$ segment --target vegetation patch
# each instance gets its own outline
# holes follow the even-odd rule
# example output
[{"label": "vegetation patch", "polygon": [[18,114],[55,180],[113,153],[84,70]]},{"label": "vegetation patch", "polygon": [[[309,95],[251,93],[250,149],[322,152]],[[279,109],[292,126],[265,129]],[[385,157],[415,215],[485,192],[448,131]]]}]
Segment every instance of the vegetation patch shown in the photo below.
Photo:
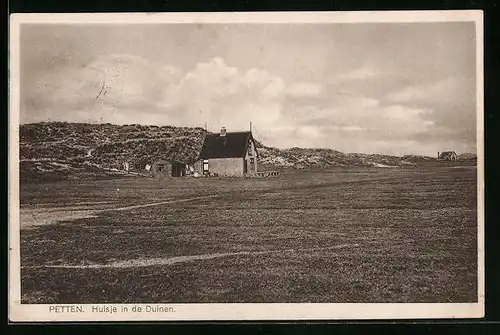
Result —
[{"label": "vegetation patch", "polygon": [[[79,180],[21,184],[21,219],[26,210],[49,212],[55,207],[105,209],[93,217],[74,219],[39,226],[21,222],[21,249],[22,303],[230,302],[477,302],[477,229],[476,170],[437,166],[400,169],[345,168],[340,167],[315,171],[286,170],[278,179],[177,179],[158,181],[145,178],[103,180]],[[186,200],[113,212],[114,208],[166,201],[170,199]],[[146,262],[143,266],[113,267],[93,266],[105,264],[134,264],[139,260]],[[169,259],[185,260],[171,263],[154,262]],[[202,255],[231,255],[207,258]]]}]

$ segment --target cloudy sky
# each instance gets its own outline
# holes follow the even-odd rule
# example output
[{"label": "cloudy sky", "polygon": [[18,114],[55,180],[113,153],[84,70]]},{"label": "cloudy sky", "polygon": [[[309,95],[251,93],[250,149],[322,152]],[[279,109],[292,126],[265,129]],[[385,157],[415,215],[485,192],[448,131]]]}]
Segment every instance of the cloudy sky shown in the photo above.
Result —
[{"label": "cloudy sky", "polygon": [[475,38],[474,23],[452,23],[295,24],[213,24],[57,25],[23,24],[21,33],[21,123],[54,120],[77,122],[108,122],[118,124],[147,124],[203,127],[206,121],[209,130],[218,131],[222,125],[230,131],[248,130],[251,121],[255,137],[268,145],[284,148],[293,146],[331,148],[346,152],[382,153],[400,155],[409,153],[435,155],[439,151],[475,152],[476,139],[475,56]]}]

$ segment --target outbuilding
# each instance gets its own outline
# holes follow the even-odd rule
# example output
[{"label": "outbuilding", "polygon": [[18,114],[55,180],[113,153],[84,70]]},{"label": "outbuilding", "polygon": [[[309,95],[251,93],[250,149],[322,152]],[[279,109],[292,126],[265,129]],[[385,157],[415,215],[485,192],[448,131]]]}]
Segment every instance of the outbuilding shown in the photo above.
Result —
[{"label": "outbuilding", "polygon": [[438,159],[448,160],[452,160],[453,161],[457,160],[457,155],[455,151],[443,151],[445,152],[438,153]]},{"label": "outbuilding", "polygon": [[181,162],[161,159],[152,164],[151,169],[153,176],[158,177],[181,177],[186,175],[186,164]]}]

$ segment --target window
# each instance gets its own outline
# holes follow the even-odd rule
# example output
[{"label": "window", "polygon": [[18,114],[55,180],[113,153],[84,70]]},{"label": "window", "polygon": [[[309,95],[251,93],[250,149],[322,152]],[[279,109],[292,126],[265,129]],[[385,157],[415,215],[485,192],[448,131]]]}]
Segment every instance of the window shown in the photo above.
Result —
[{"label": "window", "polygon": [[158,168],[158,172],[161,172],[165,170],[165,165],[159,165]]},{"label": "window", "polygon": [[208,172],[209,168],[208,165],[208,160],[204,160],[203,163],[203,170],[204,172]]}]

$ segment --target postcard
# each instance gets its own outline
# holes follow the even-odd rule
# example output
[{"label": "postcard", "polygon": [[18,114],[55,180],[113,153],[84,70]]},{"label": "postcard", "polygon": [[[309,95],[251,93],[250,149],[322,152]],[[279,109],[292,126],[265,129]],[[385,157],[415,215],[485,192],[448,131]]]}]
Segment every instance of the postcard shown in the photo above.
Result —
[{"label": "postcard", "polygon": [[445,11],[166,13],[15,14],[10,17],[9,187],[9,318],[11,322],[66,321],[364,320],[375,319],[480,318],[484,316],[483,20],[481,11]]}]

